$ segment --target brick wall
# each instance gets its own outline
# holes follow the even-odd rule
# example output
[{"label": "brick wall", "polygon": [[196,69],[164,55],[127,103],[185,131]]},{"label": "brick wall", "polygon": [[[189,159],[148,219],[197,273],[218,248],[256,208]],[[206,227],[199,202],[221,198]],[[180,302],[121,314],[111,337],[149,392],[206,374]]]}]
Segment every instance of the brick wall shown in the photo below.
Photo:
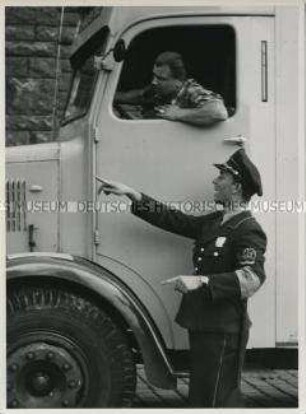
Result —
[{"label": "brick wall", "polygon": [[62,114],[70,83],[71,69],[68,58],[71,46],[78,27],[81,14],[79,8],[43,7],[6,7],[5,14],[6,35],[5,39],[6,53],[6,145],[15,145],[45,142],[56,139],[56,135],[60,118]]}]

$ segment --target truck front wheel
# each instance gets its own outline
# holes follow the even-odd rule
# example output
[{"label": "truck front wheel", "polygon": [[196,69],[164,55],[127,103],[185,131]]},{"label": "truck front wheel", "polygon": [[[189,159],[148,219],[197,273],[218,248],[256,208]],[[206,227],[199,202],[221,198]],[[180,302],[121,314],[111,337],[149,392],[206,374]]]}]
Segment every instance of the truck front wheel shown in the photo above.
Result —
[{"label": "truck front wheel", "polygon": [[48,287],[28,287],[8,290],[7,351],[7,402],[9,408],[108,407],[130,407],[135,393],[136,381],[135,363],[125,337],[108,315],[88,299],[65,290]]}]

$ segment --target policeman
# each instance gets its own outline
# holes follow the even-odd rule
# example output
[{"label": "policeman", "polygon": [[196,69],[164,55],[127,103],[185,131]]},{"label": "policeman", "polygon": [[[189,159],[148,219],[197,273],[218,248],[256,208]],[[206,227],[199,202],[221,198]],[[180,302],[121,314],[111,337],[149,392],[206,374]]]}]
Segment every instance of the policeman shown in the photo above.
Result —
[{"label": "policeman", "polygon": [[194,270],[192,275],[183,275],[170,279],[164,283],[173,283],[175,287],[182,295],[182,300],[176,319],[177,323],[189,331],[191,372],[189,394],[190,406],[195,407],[241,407],[240,381],[243,359],[248,338],[249,322],[246,309],[248,300],[260,287],[265,280],[264,263],[264,255],[266,248],[266,235],[246,206],[254,194],[262,195],[262,186],[259,172],[247,155],[244,149],[240,149],[231,156],[228,161],[222,164],[215,164],[220,174],[213,180],[215,202],[224,208],[202,216],[187,215],[178,210],[171,209],[150,197],[120,183],[104,181],[101,189],[107,194],[127,195],[132,201],[132,213],[152,224],[165,230],[195,240],[193,255]]}]

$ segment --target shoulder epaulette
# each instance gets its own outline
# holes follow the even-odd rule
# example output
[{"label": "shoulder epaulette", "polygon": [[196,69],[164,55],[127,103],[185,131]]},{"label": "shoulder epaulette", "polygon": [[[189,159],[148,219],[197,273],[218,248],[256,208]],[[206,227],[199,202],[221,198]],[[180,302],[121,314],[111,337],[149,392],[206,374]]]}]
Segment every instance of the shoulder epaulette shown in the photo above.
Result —
[{"label": "shoulder epaulette", "polygon": [[250,217],[245,217],[247,218],[242,219],[237,223],[236,224],[233,228],[233,230],[237,229],[240,225],[246,221],[250,220],[252,220],[250,219],[255,220],[253,216],[248,216]]}]

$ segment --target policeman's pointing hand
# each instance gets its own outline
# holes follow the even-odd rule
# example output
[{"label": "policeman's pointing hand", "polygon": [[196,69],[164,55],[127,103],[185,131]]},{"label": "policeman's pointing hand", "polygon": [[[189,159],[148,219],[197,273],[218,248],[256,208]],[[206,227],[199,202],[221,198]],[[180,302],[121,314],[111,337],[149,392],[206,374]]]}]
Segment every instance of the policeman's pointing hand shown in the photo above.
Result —
[{"label": "policeman's pointing hand", "polygon": [[141,193],[140,193],[132,188],[122,183],[114,181],[103,179],[99,177],[95,176],[98,182],[99,180],[100,186],[98,190],[98,194],[99,194],[103,191],[105,195],[113,194],[116,195],[120,196],[124,196],[124,195],[128,197],[132,200],[139,201],[141,200]]}]

